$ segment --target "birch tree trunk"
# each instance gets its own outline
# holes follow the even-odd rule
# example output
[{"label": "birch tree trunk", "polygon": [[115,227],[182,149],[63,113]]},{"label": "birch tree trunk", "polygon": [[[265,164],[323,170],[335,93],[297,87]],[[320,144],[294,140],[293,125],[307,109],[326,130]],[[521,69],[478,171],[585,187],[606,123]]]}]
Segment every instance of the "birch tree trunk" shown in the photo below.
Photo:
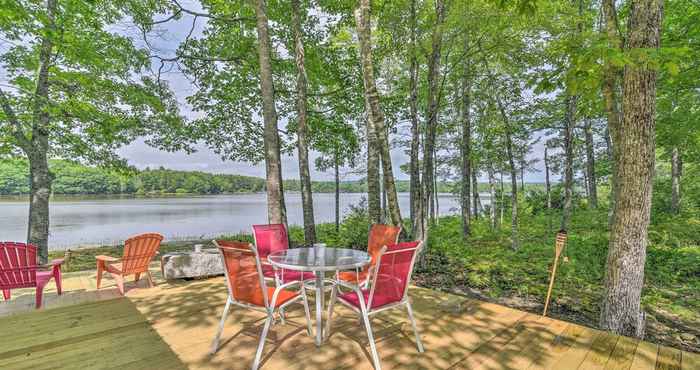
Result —
[{"label": "birch tree trunk", "polygon": [[489,165],[488,168],[489,190],[490,202],[490,225],[492,230],[495,230],[497,226],[496,221],[496,200],[495,202],[496,194],[496,186],[493,166]]},{"label": "birch tree trunk", "polygon": [[[617,183],[608,252],[600,327],[622,335],[642,338],[645,328],[645,317],[641,307],[641,294],[644,283],[644,271],[651,203],[655,156],[656,70],[644,64],[627,64],[624,69],[622,106],[623,118],[619,126],[611,130],[616,159]],[[658,49],[663,12],[663,0],[639,0],[630,2],[628,33],[626,50]]]},{"label": "birch tree trunk", "polygon": [[545,175],[546,200],[546,204],[548,212],[552,208],[551,195],[550,171],[548,153],[548,149],[545,145],[544,153]]},{"label": "birch tree trunk", "polygon": [[680,212],[681,204],[681,182],[680,184],[682,173],[682,160],[679,151],[678,147],[674,146],[672,150],[672,192],[671,207],[672,213],[677,214]]},{"label": "birch tree trunk", "polygon": [[409,102],[410,108],[411,130],[410,165],[410,191],[412,232],[414,240],[422,240],[423,236],[424,218],[422,204],[419,151],[420,145],[420,130],[418,118],[418,76],[417,41],[417,37],[416,0],[411,0],[411,46],[410,69],[410,78],[409,83],[410,95]]},{"label": "birch tree trunk", "polygon": [[[442,24],[444,21],[444,4],[443,0],[436,0],[436,15],[437,21],[434,26],[431,41],[432,48],[430,57],[428,61],[428,73],[427,77],[428,83],[427,100],[426,135],[424,144],[423,163],[423,172],[422,181],[424,186],[423,193],[423,210],[433,209],[433,197],[436,196],[434,184],[434,163],[433,159],[435,150],[436,131],[438,111],[439,74],[443,31],[442,30]],[[434,212],[430,211],[431,221],[434,221]]]},{"label": "birch tree trunk", "polygon": [[[471,214],[470,210],[471,182],[471,122],[470,118],[471,98],[471,86],[469,72],[469,63],[465,63],[464,74],[462,84],[462,116],[461,139],[460,153],[461,159],[461,176],[462,180],[461,185],[460,200],[461,210],[462,234],[464,238],[468,237],[471,233],[470,228]],[[466,45],[467,50],[469,45]]]},{"label": "birch tree trunk", "polygon": [[380,106],[379,96],[374,77],[374,71],[372,57],[372,51],[370,21],[370,0],[360,0],[360,4],[355,13],[359,44],[366,103],[369,118],[368,123],[373,126],[373,130],[377,138],[378,149],[382,166],[383,181],[387,194],[388,207],[392,225],[402,225],[402,220],[399,206],[390,153],[390,147],[385,122],[385,118]]},{"label": "birch tree trunk", "polygon": [[597,208],[598,201],[597,190],[597,184],[595,168],[595,157],[593,135],[590,121],[587,120],[584,128],[585,132],[587,175],[588,200],[590,207]]},{"label": "birch tree trunk", "polygon": [[478,182],[477,171],[472,167],[472,188],[473,208],[473,212],[474,218],[479,218],[482,209],[480,199],[479,191],[478,186]]},{"label": "birch tree trunk", "polygon": [[563,131],[564,151],[565,162],[564,167],[564,200],[561,223],[561,230],[567,230],[571,216],[574,180],[573,175],[573,132],[575,125],[575,121],[577,102],[577,96],[569,95],[566,100],[567,104],[565,126]]},{"label": "birch tree trunk", "polygon": [[380,164],[377,139],[374,127],[369,116],[369,109],[367,109],[366,136],[367,134],[367,172],[368,194],[368,214],[370,222],[378,224],[381,223],[381,201],[380,168]]},{"label": "birch tree trunk", "polygon": [[339,162],[339,158],[337,154],[335,156],[334,166],[335,184],[335,229],[338,233],[340,226],[340,183]]},{"label": "birch tree trunk", "polygon": [[504,131],[506,146],[506,150],[508,159],[509,169],[511,177],[511,205],[512,209],[511,216],[511,231],[512,247],[515,251],[519,248],[518,233],[518,205],[517,172],[513,152],[511,132],[510,124],[504,108],[499,98],[497,101],[501,115],[505,125],[505,133]]},{"label": "birch tree trunk", "polygon": [[277,114],[275,104],[275,96],[271,63],[271,51],[266,4],[266,0],[255,0],[256,24],[258,40],[258,50],[260,69],[260,77],[264,125],[264,145],[266,169],[266,182],[268,217],[269,222],[274,224],[281,223],[286,225],[287,221],[282,179],[280,145],[278,130]]},{"label": "birch tree trunk", "polygon": [[305,53],[303,39],[300,0],[291,0],[292,12],[292,21],[294,30],[295,46],[295,59],[297,70],[297,110],[298,128],[297,126],[299,171],[302,203],[305,245],[312,245],[316,240],[316,235],[309,163],[307,116],[307,77],[305,67]]}]

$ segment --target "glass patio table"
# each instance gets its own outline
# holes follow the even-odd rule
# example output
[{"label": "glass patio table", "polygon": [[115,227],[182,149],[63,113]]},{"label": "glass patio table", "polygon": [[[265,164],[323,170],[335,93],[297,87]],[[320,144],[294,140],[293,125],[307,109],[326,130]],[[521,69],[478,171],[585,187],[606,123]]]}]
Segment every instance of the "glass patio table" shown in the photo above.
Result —
[{"label": "glass patio table", "polygon": [[327,248],[324,246],[315,246],[310,248],[298,248],[285,250],[271,253],[268,257],[268,261],[276,268],[283,269],[300,271],[313,272],[315,276],[316,304],[316,336],[315,341],[317,346],[321,346],[323,339],[323,328],[322,321],[324,298],[324,276],[327,271],[334,271],[360,268],[370,263],[371,258],[367,252],[357,250],[341,248]]}]

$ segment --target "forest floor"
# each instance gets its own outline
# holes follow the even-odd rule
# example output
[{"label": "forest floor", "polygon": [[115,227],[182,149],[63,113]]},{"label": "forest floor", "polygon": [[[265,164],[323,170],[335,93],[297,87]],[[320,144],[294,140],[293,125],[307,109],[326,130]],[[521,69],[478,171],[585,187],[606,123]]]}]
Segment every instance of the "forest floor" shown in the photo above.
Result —
[{"label": "forest floor", "polygon": [[[431,230],[428,250],[414,275],[414,282],[420,286],[459,294],[535,313],[542,313],[554,250],[554,238],[558,223],[557,215],[526,215],[520,222],[519,249],[511,249],[509,221],[502,229],[491,230],[486,219],[476,220],[472,223],[472,236],[465,242],[462,238],[459,217],[443,217]],[[645,340],[700,353],[700,246],[700,242],[691,238],[700,235],[700,221],[692,219],[673,219],[653,224],[650,229],[650,244],[648,248],[644,290],[642,300],[647,319]],[[577,210],[572,220],[568,242],[558,269],[548,316],[596,328],[602,299],[606,255],[608,246],[607,224],[607,211]],[[336,232],[333,224],[317,225],[318,239],[331,245],[343,247],[366,248],[367,219],[351,215]],[[95,270],[95,255],[103,254],[118,257],[123,253],[121,245],[95,248],[74,249],[65,271]],[[205,244],[205,248],[212,247],[208,239],[164,242],[159,253],[192,250],[194,244]],[[291,227],[290,238],[293,245],[300,245],[304,232],[298,227]],[[229,235],[222,238],[252,241],[251,235]],[[64,251],[50,252],[51,259],[63,257]]]}]

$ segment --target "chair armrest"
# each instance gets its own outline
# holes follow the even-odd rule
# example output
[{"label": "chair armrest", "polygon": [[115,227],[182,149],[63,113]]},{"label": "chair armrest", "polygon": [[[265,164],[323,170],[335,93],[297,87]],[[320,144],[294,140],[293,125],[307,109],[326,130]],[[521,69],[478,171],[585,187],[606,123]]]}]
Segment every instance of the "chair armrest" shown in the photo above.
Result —
[{"label": "chair armrest", "polygon": [[95,258],[100,261],[109,262],[115,262],[119,261],[119,259],[114,257],[102,255],[95,256]]},{"label": "chair armrest", "polygon": [[55,259],[50,262],[47,266],[54,266],[52,267],[61,266],[64,262],[64,258],[58,258],[60,259]]}]

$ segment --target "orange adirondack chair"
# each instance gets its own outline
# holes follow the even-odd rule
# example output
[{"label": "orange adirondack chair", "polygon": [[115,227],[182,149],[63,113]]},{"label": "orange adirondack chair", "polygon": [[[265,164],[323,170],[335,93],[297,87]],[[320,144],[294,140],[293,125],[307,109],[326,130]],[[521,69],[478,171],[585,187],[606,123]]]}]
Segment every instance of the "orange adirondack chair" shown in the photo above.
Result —
[{"label": "orange adirondack chair", "polygon": [[158,251],[160,244],[164,237],[160,234],[156,233],[148,233],[135,236],[125,241],[123,257],[119,259],[113,257],[101,255],[96,256],[97,262],[97,288],[99,289],[101,285],[102,276],[105,271],[109,272],[116,281],[120,294],[124,295],[124,277],[130,275],[135,275],[135,281],[139,280],[141,274],[146,273],[150,287],[156,286],[148,269],[151,261]]}]

